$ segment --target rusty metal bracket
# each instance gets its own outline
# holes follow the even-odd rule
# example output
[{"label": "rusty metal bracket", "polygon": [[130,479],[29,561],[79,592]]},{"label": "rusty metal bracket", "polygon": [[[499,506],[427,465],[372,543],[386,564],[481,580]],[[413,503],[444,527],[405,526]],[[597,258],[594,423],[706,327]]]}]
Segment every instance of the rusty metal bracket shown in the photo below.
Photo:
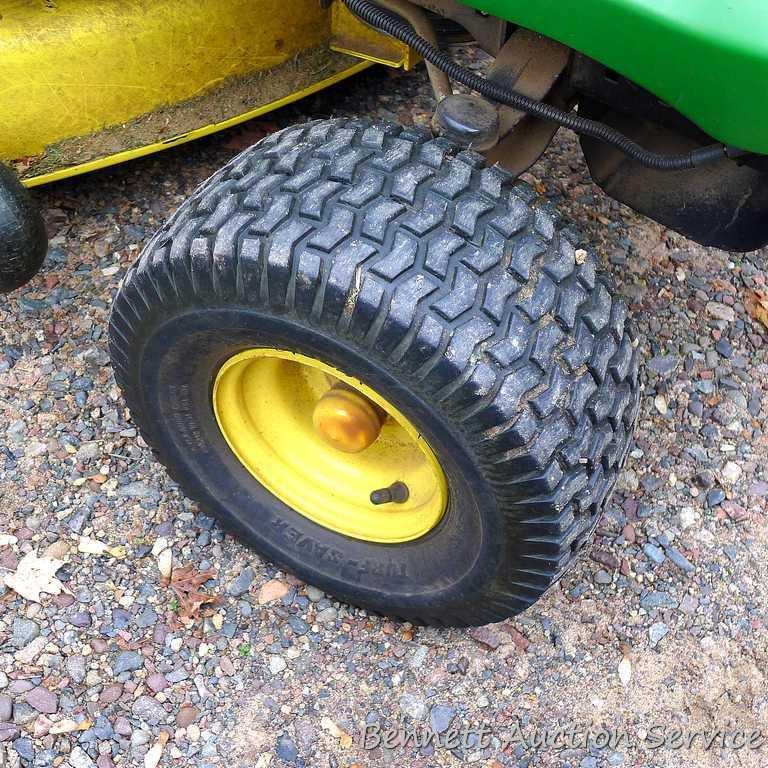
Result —
[{"label": "rusty metal bracket", "polygon": [[[503,46],[489,70],[488,78],[537,100],[545,100],[562,108],[568,107],[570,100],[569,88],[557,82],[570,61],[571,49],[555,41],[524,29],[518,29]],[[499,106],[500,127],[499,142],[485,154],[489,162],[497,162],[511,172],[518,175],[526,170],[541,156],[559,128],[558,124],[530,116],[523,112],[504,106]]]},{"label": "rusty metal bracket", "polygon": [[456,22],[466,30],[483,50],[492,55],[496,55],[502,47],[506,36],[507,22],[497,17],[483,14],[456,0],[411,0],[416,4],[427,10]]}]

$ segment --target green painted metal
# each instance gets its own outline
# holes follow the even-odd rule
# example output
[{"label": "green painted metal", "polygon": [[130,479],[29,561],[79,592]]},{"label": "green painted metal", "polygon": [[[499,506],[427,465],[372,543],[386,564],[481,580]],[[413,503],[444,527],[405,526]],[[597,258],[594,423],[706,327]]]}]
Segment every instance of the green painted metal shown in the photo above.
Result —
[{"label": "green painted metal", "polygon": [[651,91],[719,141],[747,150],[768,154],[768,0],[461,0],[467,5],[553,38],[591,57]]}]

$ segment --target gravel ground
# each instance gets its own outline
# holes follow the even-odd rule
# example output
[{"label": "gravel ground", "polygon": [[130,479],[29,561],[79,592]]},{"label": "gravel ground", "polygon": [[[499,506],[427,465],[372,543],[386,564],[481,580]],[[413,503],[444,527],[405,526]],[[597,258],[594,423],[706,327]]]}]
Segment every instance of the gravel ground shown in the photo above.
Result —
[{"label": "gravel ground", "polygon": [[[591,184],[575,140],[563,134],[528,178],[587,233],[633,304],[649,364],[636,445],[592,550],[546,598],[516,620],[470,631],[426,629],[396,624],[338,603],[259,558],[232,539],[178,491],[137,435],[109,368],[105,332],[110,303],[121,275],[153,231],[203,179],[266,131],[313,116],[341,113],[427,123],[431,102],[423,71],[400,76],[378,69],[260,122],[132,164],[46,188],[36,194],[52,231],[51,252],[43,273],[23,290],[0,301],[0,584],[29,551],[66,561],[56,574],[68,591],[33,602],[0,585],[0,741],[12,766],[152,765],[157,751],[168,766],[425,766],[475,764],[486,766],[763,766],[768,752],[768,649],[766,623],[768,569],[766,437],[763,432],[768,333],[744,308],[746,290],[765,286],[765,254],[737,255],[700,247],[614,203]],[[174,592],[162,579],[171,555],[175,564],[210,577],[201,591],[218,600],[192,619],[185,617],[183,583]],[[361,748],[365,725],[373,743],[377,728],[431,726],[450,744]],[[657,746],[675,727],[690,733],[763,729],[763,749],[723,749],[722,738],[706,749],[703,734],[681,748],[676,740]],[[592,723],[592,739],[579,734]],[[471,725],[463,741],[454,734]]]}]

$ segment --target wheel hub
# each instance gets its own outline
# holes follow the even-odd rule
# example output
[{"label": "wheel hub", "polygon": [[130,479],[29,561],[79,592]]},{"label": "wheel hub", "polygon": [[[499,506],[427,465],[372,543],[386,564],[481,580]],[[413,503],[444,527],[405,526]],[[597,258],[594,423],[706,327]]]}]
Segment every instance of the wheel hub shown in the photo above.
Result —
[{"label": "wheel hub", "polygon": [[341,382],[329,389],[319,400],[313,411],[313,424],[317,432],[330,446],[348,453],[357,453],[370,447],[379,436],[387,413],[358,391]]},{"label": "wheel hub", "polygon": [[[225,362],[216,376],[212,398],[215,415],[224,438],[245,468],[266,488],[296,512],[337,533],[372,542],[399,543],[419,538],[438,525],[447,505],[447,485],[444,474],[431,448],[409,420],[376,392],[359,381],[315,358],[279,349],[261,348],[238,353]],[[397,488],[404,485],[407,491],[382,494],[382,490]]]}]

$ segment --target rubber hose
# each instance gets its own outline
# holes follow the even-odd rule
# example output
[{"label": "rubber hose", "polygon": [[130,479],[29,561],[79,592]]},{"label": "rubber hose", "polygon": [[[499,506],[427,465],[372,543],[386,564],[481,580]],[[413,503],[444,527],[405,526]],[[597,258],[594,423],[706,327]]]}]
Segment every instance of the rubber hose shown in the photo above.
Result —
[{"label": "rubber hose", "polygon": [[673,154],[652,152],[642,147],[623,134],[604,123],[586,118],[534,99],[482,77],[458,64],[445,53],[417,34],[409,24],[400,17],[368,0],[343,0],[349,10],[369,25],[407,44],[427,61],[445,72],[449,77],[487,98],[544,120],[552,121],[577,133],[610,144],[643,166],[660,171],[674,171],[691,169],[727,156],[728,150],[723,144],[713,144],[687,153]]}]

